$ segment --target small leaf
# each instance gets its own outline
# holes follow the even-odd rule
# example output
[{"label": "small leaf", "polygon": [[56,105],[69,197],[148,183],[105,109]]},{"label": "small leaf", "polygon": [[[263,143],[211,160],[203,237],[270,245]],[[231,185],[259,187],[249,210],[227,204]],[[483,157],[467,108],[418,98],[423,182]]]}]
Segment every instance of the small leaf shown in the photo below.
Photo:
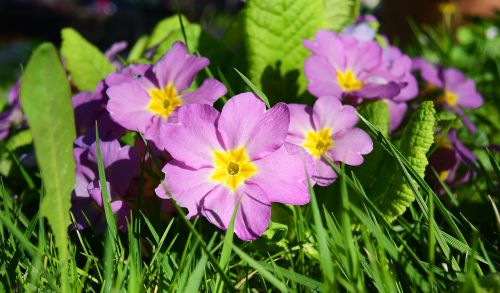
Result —
[{"label": "small leaf", "polygon": [[44,43],[37,48],[30,59],[23,78],[20,95],[22,106],[32,133],[35,149],[45,191],[40,208],[41,215],[47,218],[55,237],[61,269],[61,291],[66,292],[68,288],[68,272],[66,264],[69,256],[68,249],[68,240],[67,229],[70,224],[70,216],[69,212],[71,192],[75,184],[75,163],[73,159],[73,142],[76,136],[74,122],[74,116],[71,101],[71,93],[69,84],[55,47],[49,43]]},{"label": "small leaf", "polygon": [[61,31],[62,37],[61,55],[64,57],[65,64],[72,78],[72,82],[82,91],[94,91],[96,85],[110,73],[116,70],[115,69],[107,58],[97,48],[82,37],[78,32],[71,28],[66,28]]},{"label": "small leaf", "polygon": [[[198,47],[199,38],[201,34],[201,29],[200,25],[189,22],[184,16],[174,15],[159,22],[154,29],[149,39],[147,48],[157,47],[156,51],[153,57],[153,61],[156,61],[164,55],[166,51],[170,49],[172,45],[175,41],[182,41],[183,43],[187,41],[189,50],[192,52],[196,51]],[[184,37],[180,21],[181,17],[186,39]]]},{"label": "small leaf", "polygon": [[133,46],[128,56],[127,61],[135,61],[140,60],[143,56],[146,50],[146,49],[149,39],[147,35],[142,35],[136,42]]}]

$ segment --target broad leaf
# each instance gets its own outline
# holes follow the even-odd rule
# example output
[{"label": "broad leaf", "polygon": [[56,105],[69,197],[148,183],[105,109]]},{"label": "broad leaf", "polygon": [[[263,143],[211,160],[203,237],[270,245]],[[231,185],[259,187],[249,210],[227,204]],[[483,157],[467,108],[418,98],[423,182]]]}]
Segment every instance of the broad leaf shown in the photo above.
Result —
[{"label": "broad leaf", "polygon": [[107,58],[97,48],[82,37],[78,32],[71,28],[66,28],[61,31],[62,39],[61,53],[64,58],[66,68],[68,69],[72,78],[72,82],[82,91],[94,91],[96,85],[110,73],[116,70],[115,69]]},{"label": "broad leaf", "polygon": [[[281,95],[292,95],[305,90],[306,80],[302,72],[303,63],[309,53],[303,45],[303,40],[313,37],[317,30],[324,25],[323,0],[277,0],[273,1],[259,0],[248,0],[244,16],[244,29],[246,44],[248,51],[249,78],[260,88],[269,93],[274,97]],[[293,86],[298,83],[299,88]]]},{"label": "broad leaf", "polygon": [[[320,28],[339,28],[354,19],[357,9],[354,9],[356,1],[352,0],[276,0],[272,1],[262,0],[248,0],[244,15],[244,35],[248,52],[249,77],[256,85],[273,98],[293,97],[301,94],[305,91],[307,82],[303,72],[303,67],[306,57],[310,54],[303,45],[303,40],[312,38]],[[336,21],[335,16],[340,16]]]},{"label": "broad leaf", "polygon": [[[41,172],[43,184],[45,190],[40,209],[41,215],[47,218],[54,234],[61,264],[61,280],[62,284],[68,283],[66,264],[68,257],[68,239],[67,230],[70,223],[70,200],[71,192],[75,184],[75,163],[73,159],[73,142],[76,136],[74,122],[74,116],[71,104],[71,95],[70,86],[56,49],[51,43],[44,43],[38,47],[32,56],[27,66],[22,82],[20,96],[23,109],[30,127],[34,143],[37,160]],[[65,291],[67,287],[63,285],[61,289]]]},{"label": "broad leaf", "polygon": [[324,7],[325,15],[326,27],[333,30],[338,31],[342,30],[345,26],[355,21],[355,19],[359,12],[360,0],[324,0]]}]

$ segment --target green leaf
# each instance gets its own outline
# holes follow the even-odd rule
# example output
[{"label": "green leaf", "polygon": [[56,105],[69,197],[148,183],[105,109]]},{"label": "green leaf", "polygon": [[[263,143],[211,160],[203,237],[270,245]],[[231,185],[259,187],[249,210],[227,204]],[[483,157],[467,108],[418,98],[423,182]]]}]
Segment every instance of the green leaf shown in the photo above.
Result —
[{"label": "green leaf", "polygon": [[[436,124],[435,111],[432,101],[427,101],[422,103],[413,115],[404,130],[400,143],[400,149],[401,153],[408,161],[419,176],[423,178],[428,161],[426,155],[434,141],[434,132]],[[392,221],[404,213],[407,207],[415,200],[415,196],[409,184],[401,172],[392,172],[392,176],[389,180],[389,185],[384,179],[385,191],[379,202],[379,207],[388,220]],[[386,172],[381,174],[390,174],[390,172]]]},{"label": "green leaf", "polygon": [[[173,16],[166,18],[158,23],[150,36],[147,48],[152,48],[156,46],[158,47],[153,57],[153,61],[156,61],[164,55],[166,51],[170,49],[173,43],[177,41],[187,42],[188,47],[192,53],[197,50],[200,36],[201,34],[201,28],[199,24],[190,23],[184,16],[174,15]],[[184,37],[180,20],[181,17],[186,39]]]},{"label": "green leaf", "polygon": [[271,241],[275,243],[278,243],[283,240],[286,236],[288,232],[288,226],[284,224],[276,222],[271,221],[267,230],[263,233],[263,237],[264,237]]},{"label": "green leaf", "polygon": [[[386,155],[385,152],[379,142],[375,140],[373,144],[373,150],[370,154],[366,156],[363,164],[355,169],[356,175],[365,189],[369,189],[376,180],[379,175],[379,171]],[[358,109],[358,112],[380,130],[385,137],[388,137],[389,133],[389,122],[390,117],[388,104],[383,100],[364,102]],[[366,126],[363,125],[360,127],[366,130]]]},{"label": "green leaf", "polygon": [[73,83],[82,91],[94,91],[96,85],[110,73],[116,70],[115,69],[107,58],[97,48],[82,37],[78,32],[71,28],[66,28],[61,31],[62,37],[61,55],[64,57],[66,67],[70,73]]},{"label": "green leaf", "polygon": [[61,289],[64,293],[68,288],[68,271],[65,266],[69,256],[68,249],[68,240],[67,229],[70,223],[70,200],[71,192],[75,184],[75,163],[73,159],[73,142],[76,137],[70,87],[63,67],[55,47],[49,43],[44,43],[35,50],[27,66],[22,82],[20,95],[23,108],[32,134],[45,192],[41,202],[40,211],[41,215],[47,218],[55,237],[61,268]]},{"label": "green leaf", "polygon": [[[303,45],[303,40],[313,37],[317,30],[324,25],[323,0],[277,0],[273,1],[261,0],[248,0],[244,15],[244,34],[248,52],[249,78],[260,88],[269,93],[274,97],[280,96],[287,96],[305,91],[306,81],[302,68],[305,60],[309,53]],[[294,86],[298,83],[299,87]]]},{"label": "green leaf", "polygon": [[32,136],[29,130],[24,130],[17,133],[9,139],[6,145],[7,150],[12,151],[13,151],[21,147],[27,146],[28,145],[32,143]]},{"label": "green leaf", "polygon": [[142,35],[136,42],[130,51],[129,55],[128,56],[127,61],[133,61],[140,60],[145,52],[149,39],[147,35]]},{"label": "green leaf", "polygon": [[354,22],[359,12],[360,6],[360,0],[324,0],[324,7],[326,23],[326,27],[333,30],[338,31],[342,30],[345,26],[349,24]]},{"label": "green leaf", "polygon": [[267,108],[271,108],[269,101],[269,100],[265,94],[258,88],[256,87],[254,83],[253,84],[248,78],[235,68],[234,69],[240,76],[247,86],[251,88],[251,89],[254,93],[256,95],[261,99],[263,100],[267,107]]}]

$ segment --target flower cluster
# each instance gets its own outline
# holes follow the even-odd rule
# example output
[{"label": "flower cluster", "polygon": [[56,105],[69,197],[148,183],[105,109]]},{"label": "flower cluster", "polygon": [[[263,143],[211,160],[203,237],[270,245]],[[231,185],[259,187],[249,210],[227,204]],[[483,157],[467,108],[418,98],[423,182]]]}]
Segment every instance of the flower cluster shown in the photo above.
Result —
[{"label": "flower cluster", "polygon": [[384,49],[375,39],[377,23],[373,17],[368,17],[357,24],[346,28],[341,35],[330,31],[319,31],[313,41],[304,41],[305,46],[314,54],[306,60],[305,73],[309,80],[308,90],[317,97],[326,96],[332,96],[343,99],[355,106],[365,100],[374,99],[382,99],[388,103],[390,114],[390,130],[395,130],[402,122],[407,109],[407,102],[417,96],[418,92],[416,78],[411,74],[412,66],[411,59],[397,48],[386,44]]},{"label": "flower cluster", "polygon": [[352,166],[362,164],[363,156],[372,150],[372,141],[365,132],[355,127],[358,121],[356,110],[351,106],[343,106],[338,97],[320,97],[313,108],[305,105],[279,103],[268,110],[262,100],[250,93],[243,93],[230,98],[220,112],[211,105],[226,92],[225,86],[217,80],[205,79],[197,89],[192,90],[192,84],[198,72],[209,64],[208,59],[189,54],[182,43],[176,41],[169,52],[154,65],[138,64],[120,68],[100,82],[93,93],[78,93],[73,99],[77,129],[80,136],[75,142],[78,184],[73,193],[73,210],[79,230],[91,224],[98,232],[105,226],[101,187],[97,171],[95,133],[93,125],[97,120],[111,205],[120,228],[124,228],[134,192],[129,186],[138,174],[140,147],[120,146],[119,138],[127,131],[139,131],[154,151],[144,159],[150,160],[156,155],[163,164],[164,179],[156,188],[156,194],[167,203],[171,199],[188,210],[188,217],[202,216],[220,229],[227,229],[232,216],[236,210],[234,230],[239,239],[252,240],[263,234],[269,225],[272,202],[296,205],[309,203],[308,178],[322,186],[333,183],[336,176],[326,158],[337,164],[342,162]]},{"label": "flower cluster", "polygon": [[[161,201],[162,212],[172,212],[172,200],[187,210],[189,218],[201,216],[220,229],[227,229],[234,213],[234,231],[241,240],[252,240],[263,234],[270,222],[272,203],[303,205],[309,202],[309,183],[324,186],[332,184],[337,176],[331,164],[357,166],[364,162],[364,157],[374,149],[369,135],[357,126],[359,118],[355,107],[376,99],[386,101],[390,115],[390,130],[394,136],[419,93],[418,82],[412,71],[418,70],[426,85],[421,95],[436,91],[435,103],[464,117],[463,108],[478,108],[483,100],[476,91],[474,83],[457,70],[433,65],[422,59],[411,59],[377,33],[378,21],[369,15],[340,33],[324,30],[318,31],[312,40],[304,40],[304,45],[311,53],[304,65],[308,91],[317,98],[314,105],[278,103],[269,109],[259,97],[251,93],[242,93],[228,99],[220,111],[212,105],[228,91],[220,81],[210,78],[200,80],[199,73],[210,64],[207,58],[188,53],[185,44],[177,41],[156,64],[132,64],[124,67],[115,55],[126,48],[126,43],[117,43],[105,53],[116,70],[98,83],[94,91],[76,93],[72,100],[78,137],[74,144],[77,182],[72,194],[72,212],[76,221],[74,228],[83,229],[90,226],[98,232],[106,230],[103,197],[107,193],[120,230],[126,229],[129,215],[135,208],[137,193],[148,195],[142,199]],[[476,158],[459,140],[453,129],[430,159],[432,165],[443,181],[453,186],[470,179],[471,172],[462,170],[461,166],[473,166]],[[23,120],[19,100],[19,85],[15,84],[8,96],[10,106],[0,116],[0,139],[5,139],[13,126],[22,124]],[[96,122],[107,183],[101,187],[97,165]],[[123,136],[136,132],[142,134],[146,144],[137,136],[125,146]]]}]

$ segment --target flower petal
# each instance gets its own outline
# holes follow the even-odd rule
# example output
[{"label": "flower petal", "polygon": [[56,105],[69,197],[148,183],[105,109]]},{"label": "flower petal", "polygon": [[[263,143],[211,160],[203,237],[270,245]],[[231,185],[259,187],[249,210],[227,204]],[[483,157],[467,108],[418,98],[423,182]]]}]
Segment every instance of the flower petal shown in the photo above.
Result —
[{"label": "flower petal", "polygon": [[305,136],[307,132],[315,129],[313,125],[312,114],[313,108],[309,106],[301,104],[289,104],[288,107],[290,114],[290,124],[288,132],[287,141],[296,145],[300,145],[304,142]]},{"label": "flower petal", "polygon": [[209,65],[209,59],[202,57],[197,57],[196,55],[188,53],[184,44],[180,42],[175,42],[172,47],[158,62],[153,68],[153,70],[157,77],[160,88],[166,87],[169,83],[173,83],[176,90],[180,92],[188,88],[191,84],[199,71],[200,71],[205,67]]},{"label": "flower petal", "polygon": [[218,140],[215,125],[220,113],[214,108],[208,105],[200,104],[191,104],[179,108],[178,115],[178,123],[166,123],[161,126],[160,135],[161,146],[170,153],[173,158],[185,164],[190,167],[197,169],[207,166],[212,166],[213,160],[213,150],[222,148]]},{"label": "flower petal", "polygon": [[211,105],[219,98],[227,93],[227,89],[222,83],[217,80],[213,79],[205,79],[202,85],[196,90],[192,92],[188,93],[182,95],[182,99],[185,104],[195,104],[193,103],[202,104],[207,104]]},{"label": "flower petal", "polygon": [[243,93],[232,98],[225,104],[218,121],[218,129],[226,150],[233,149],[244,146],[251,160],[261,158],[281,147],[285,141],[289,125],[290,118],[287,106],[283,103],[279,103],[269,110],[265,112],[265,106],[263,102],[254,95],[250,93]]},{"label": "flower petal", "polygon": [[320,97],[315,103],[313,109],[313,120],[316,130],[320,131],[326,127],[330,128],[333,135],[355,126],[359,120],[355,108],[349,105],[342,105],[338,99],[331,97]]},{"label": "flower petal", "polygon": [[309,81],[308,86],[308,91],[313,95],[317,97],[326,96],[331,96],[340,97],[342,91],[341,87],[337,84],[337,74],[335,69],[330,65],[325,57],[317,55],[314,55],[307,58],[304,65],[304,71],[306,76]]},{"label": "flower petal", "polygon": [[362,155],[367,154],[371,152],[373,148],[373,143],[370,137],[367,133],[362,130],[358,128],[354,128],[346,131],[334,137],[334,146],[328,151],[328,155],[336,162],[343,162],[349,165],[355,166],[363,163],[363,159]]},{"label": "flower petal", "polygon": [[212,170],[211,168],[203,168],[198,170],[194,170],[184,165],[183,163],[173,160],[166,164],[162,171],[165,173],[165,179],[155,190],[156,194],[161,198],[166,199],[170,198],[166,191],[168,190],[177,203],[181,206],[188,209],[188,217],[193,217],[199,214],[200,208],[200,204],[205,196],[213,190],[218,184],[209,180]]},{"label": "flower petal", "polygon": [[107,91],[109,98],[107,108],[113,120],[125,128],[134,131],[139,131],[144,132],[150,123],[151,119],[155,114],[147,109],[146,108],[150,100],[149,94],[136,82],[128,82],[110,87]]},{"label": "flower petal", "polygon": [[252,162],[256,165],[258,172],[244,183],[250,185],[254,184],[259,186],[267,195],[268,201],[297,205],[302,205],[309,202],[309,194],[307,184],[307,178],[306,173],[312,175],[313,169],[311,157],[300,147],[289,143],[269,155],[259,160]]},{"label": "flower petal", "polygon": [[327,186],[331,184],[336,180],[337,176],[337,175],[330,165],[322,158],[319,158],[314,160],[314,172],[312,178],[319,186]]}]

